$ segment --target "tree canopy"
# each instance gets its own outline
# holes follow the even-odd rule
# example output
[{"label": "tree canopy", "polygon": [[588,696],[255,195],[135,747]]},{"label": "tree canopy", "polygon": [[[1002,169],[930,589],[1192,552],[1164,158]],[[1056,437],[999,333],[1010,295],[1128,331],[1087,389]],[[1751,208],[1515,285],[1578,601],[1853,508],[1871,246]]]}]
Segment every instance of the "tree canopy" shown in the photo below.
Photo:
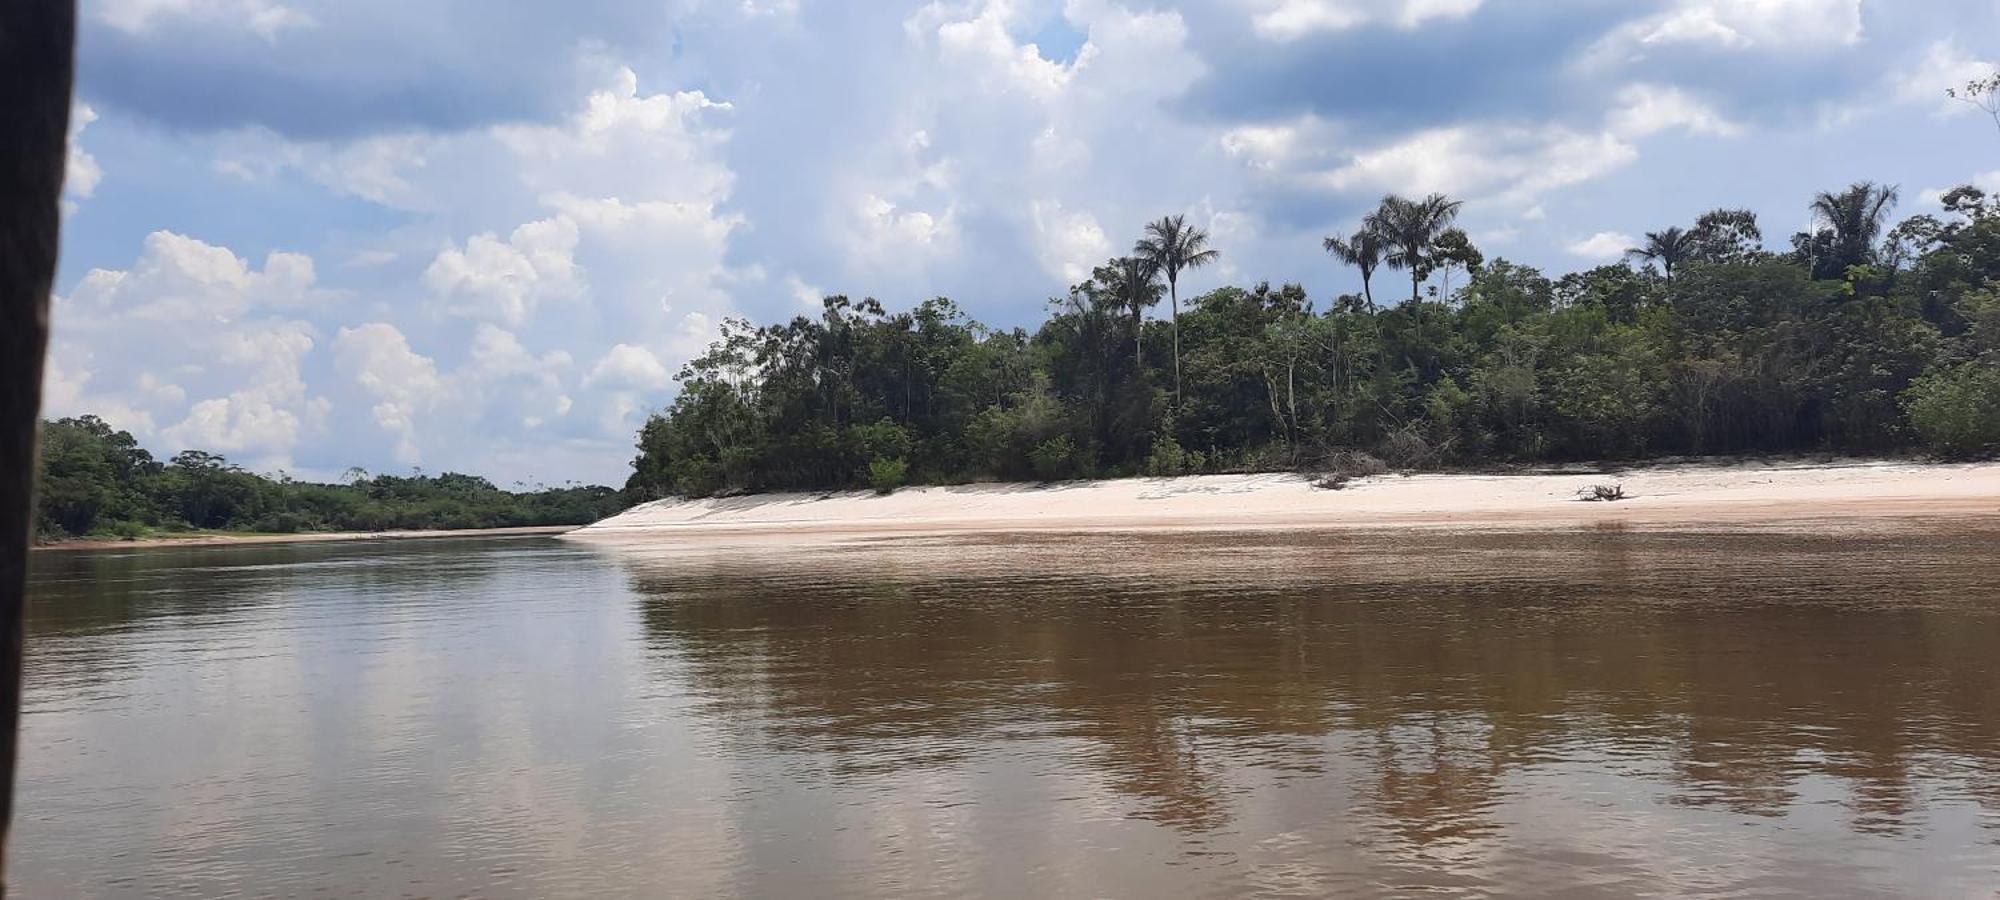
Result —
[{"label": "tree canopy", "polygon": [[151,532],[208,529],[263,532],[374,531],[393,529],[444,529],[585,524],[615,513],[624,507],[619,491],[606,487],[570,486],[509,493],[481,477],[452,473],[372,476],[355,468],[342,484],[313,483],[254,474],[213,453],[185,450],[162,464],[132,436],[91,415],[42,423],[36,531],[45,540],[94,535],[137,537]]},{"label": "tree canopy", "polygon": [[[1789,253],[1767,250],[1754,213],[1722,208],[1648,235],[1637,269],[1618,264],[1555,277],[1500,258],[1489,262],[1453,223],[1462,205],[1449,197],[1387,198],[1355,234],[1321,242],[1335,260],[1359,269],[1359,292],[1316,301],[1297,285],[1222,287],[1195,298],[1170,323],[1145,319],[1164,279],[1177,304],[1176,274],[1208,247],[1179,216],[1155,222],[1134,256],[1110,260],[1051,304],[1037,328],[989,329],[942,297],[896,312],[871,299],[827,298],[819,315],[765,326],[732,320],[723,338],[681,372],[679,396],[645,424],[627,493],[631,498],[929,483],[1308,467],[1354,449],[1406,466],[1803,451],[1989,453],[2000,447],[2000,204],[1973,187],[1949,192],[1940,211],[1886,228],[1897,190],[1865,182],[1812,199],[1815,230],[1794,236]],[[1411,274],[1412,299],[1387,309],[1369,302],[1369,282],[1380,264]]]}]

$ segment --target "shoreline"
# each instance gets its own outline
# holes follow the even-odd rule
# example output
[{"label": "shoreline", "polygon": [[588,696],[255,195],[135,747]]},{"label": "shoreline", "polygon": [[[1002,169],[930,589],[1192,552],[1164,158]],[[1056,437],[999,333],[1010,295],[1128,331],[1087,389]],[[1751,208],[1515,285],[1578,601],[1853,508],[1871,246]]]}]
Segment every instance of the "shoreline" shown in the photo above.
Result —
[{"label": "shoreline", "polygon": [[[1356,479],[1340,490],[1320,489],[1298,474],[1222,475],[1127,479],[1042,485],[1004,484],[904,488],[887,497],[864,491],[754,495],[702,500],[664,500],[646,504],[564,535],[566,539],[600,542],[710,542],[740,539],[817,541],[856,538],[991,533],[1129,532],[1390,529],[1758,526],[1840,521],[2000,516],[2000,463],[1951,464],[1898,461],[1806,462],[1740,462],[1639,465],[1597,473],[1387,475]],[[1623,484],[1629,498],[1614,502],[1578,501],[1577,491],[1599,484]]]},{"label": "shoreline", "polygon": [[376,532],[304,532],[292,534],[246,534],[206,533],[186,535],[169,535],[131,539],[80,539],[32,546],[32,551],[72,551],[174,547],[216,547],[273,544],[373,541],[398,541],[442,538],[559,535],[574,530],[577,526],[522,526],[485,529],[399,530]]}]

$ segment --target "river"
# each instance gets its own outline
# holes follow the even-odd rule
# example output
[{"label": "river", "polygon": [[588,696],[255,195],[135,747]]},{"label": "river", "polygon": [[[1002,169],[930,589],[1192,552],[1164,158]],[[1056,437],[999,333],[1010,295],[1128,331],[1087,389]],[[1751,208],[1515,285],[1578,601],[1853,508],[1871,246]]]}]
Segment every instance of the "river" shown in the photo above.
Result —
[{"label": "river", "polygon": [[1056,535],[741,546],[599,545],[536,537],[55,553],[34,558],[18,804],[8,880],[20,895],[841,896],[1635,895],[1646,894],[1991,896],[2000,871],[2000,520],[1717,530]]}]

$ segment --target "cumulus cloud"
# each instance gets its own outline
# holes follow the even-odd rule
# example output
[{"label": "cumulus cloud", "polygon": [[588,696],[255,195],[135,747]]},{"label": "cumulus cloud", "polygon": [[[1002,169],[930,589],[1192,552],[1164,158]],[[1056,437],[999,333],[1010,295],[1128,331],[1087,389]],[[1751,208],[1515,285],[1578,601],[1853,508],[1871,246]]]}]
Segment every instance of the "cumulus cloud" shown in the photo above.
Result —
[{"label": "cumulus cloud", "polygon": [[612,348],[593,367],[585,382],[586,386],[662,391],[671,384],[671,374],[659,358],[646,348],[631,344],[618,344]]},{"label": "cumulus cloud", "polygon": [[444,398],[445,382],[439,375],[435,361],[412,350],[406,337],[395,326],[385,323],[372,323],[341,330],[333,344],[337,370],[375,401],[370,410],[375,424],[395,437],[395,456],[399,462],[414,465],[423,461],[415,439],[419,417],[435,409]]},{"label": "cumulus cloud", "polygon": [[1070,284],[1080,283],[1088,278],[1094,266],[1108,258],[1112,252],[1111,242],[1093,215],[1085,211],[1067,211],[1059,202],[1037,200],[1032,206],[1039,258],[1045,269]]},{"label": "cumulus cloud", "polygon": [[450,247],[439,253],[424,274],[425,284],[447,300],[449,312],[472,318],[493,318],[512,326],[522,323],[542,298],[574,296],[582,288],[574,257],[578,239],[578,225],[566,216],[522,224],[505,241],[492,234],[475,235],[461,247]]},{"label": "cumulus cloud", "polygon": [[1601,262],[1608,262],[1623,258],[1629,248],[1635,247],[1638,241],[1629,235],[1613,231],[1604,231],[1578,241],[1573,242],[1566,248],[1569,253],[1580,258]]},{"label": "cumulus cloud", "polygon": [[307,385],[303,364],[316,345],[317,330],[298,316],[324,306],[335,294],[318,289],[310,257],[273,251],[259,270],[226,248],[163,230],[148,236],[138,259],[126,269],[94,269],[57,302],[52,353],[54,370],[61,374],[47,398],[52,414],[123,414],[117,424],[177,449],[191,447],[246,456],[251,463],[286,466],[299,443],[323,428],[327,402]]},{"label": "cumulus cloud", "polygon": [[63,205],[66,214],[74,214],[80,207],[80,202],[93,196],[103,177],[103,172],[96,159],[82,147],[81,138],[83,132],[99,115],[87,104],[78,103],[72,107],[67,143]]}]

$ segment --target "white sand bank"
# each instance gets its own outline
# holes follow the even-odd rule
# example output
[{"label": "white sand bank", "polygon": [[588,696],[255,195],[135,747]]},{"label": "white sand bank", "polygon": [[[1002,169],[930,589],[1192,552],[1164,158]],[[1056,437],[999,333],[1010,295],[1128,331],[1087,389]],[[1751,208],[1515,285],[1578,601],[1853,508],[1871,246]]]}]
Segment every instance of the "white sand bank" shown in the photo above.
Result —
[{"label": "white sand bank", "polygon": [[[1072,483],[1047,486],[1009,485],[909,488],[886,497],[869,493],[779,494],[704,500],[665,500],[641,506],[566,535],[576,539],[675,540],[747,535],[850,536],[983,532],[1370,528],[1411,526],[1578,527],[1617,523],[1676,527],[1882,517],[2000,516],[2000,464],[1936,465],[1903,462],[1861,463],[1754,463],[1649,467],[1609,474],[1462,475],[1385,476],[1354,481],[1345,490],[1321,490],[1297,475],[1207,476]],[[1614,503],[1577,501],[1577,490],[1605,482],[1624,485],[1630,499]]]}]

